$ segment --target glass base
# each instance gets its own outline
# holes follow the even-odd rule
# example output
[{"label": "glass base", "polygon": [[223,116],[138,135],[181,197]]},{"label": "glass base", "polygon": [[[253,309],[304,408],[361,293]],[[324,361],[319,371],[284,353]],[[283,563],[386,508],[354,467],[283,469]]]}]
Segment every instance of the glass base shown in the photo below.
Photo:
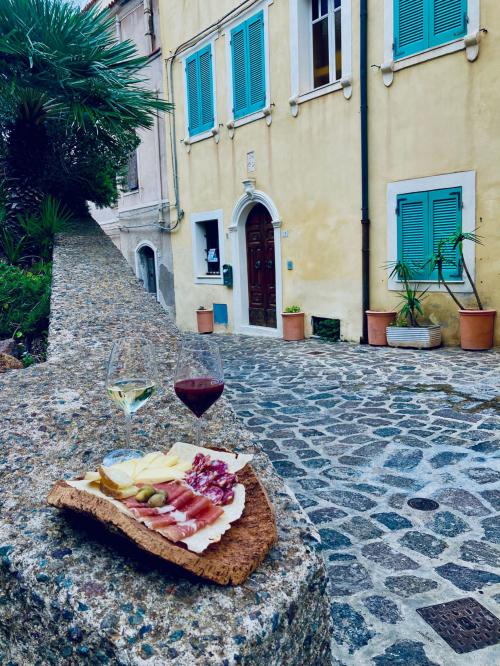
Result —
[{"label": "glass base", "polygon": [[125,449],[117,449],[110,452],[105,456],[102,463],[104,467],[108,467],[118,463],[127,461],[133,459],[143,457],[144,453],[140,451],[132,449]]}]

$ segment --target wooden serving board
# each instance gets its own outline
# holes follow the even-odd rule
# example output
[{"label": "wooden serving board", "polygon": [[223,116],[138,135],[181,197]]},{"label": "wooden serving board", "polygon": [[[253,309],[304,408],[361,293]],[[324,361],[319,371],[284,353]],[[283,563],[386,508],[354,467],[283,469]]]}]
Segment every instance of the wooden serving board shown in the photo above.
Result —
[{"label": "wooden serving board", "polygon": [[263,487],[251,466],[247,464],[238,474],[238,479],[245,487],[246,495],[244,511],[240,519],[234,522],[218,543],[212,544],[201,554],[193,553],[183,544],[175,544],[143,524],[121,512],[109,501],[73,487],[62,481],[56,482],[47,499],[48,503],[54,507],[69,509],[90,515],[104,524],[121,532],[142,549],[167,561],[182,567],[194,574],[222,585],[240,585],[258,567],[277,540],[277,533],[274,511]]}]

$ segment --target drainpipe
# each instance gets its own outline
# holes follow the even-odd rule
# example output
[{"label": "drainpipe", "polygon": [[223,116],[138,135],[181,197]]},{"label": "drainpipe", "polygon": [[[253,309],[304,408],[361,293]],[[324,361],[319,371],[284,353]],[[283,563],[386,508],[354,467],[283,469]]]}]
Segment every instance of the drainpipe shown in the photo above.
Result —
[{"label": "drainpipe", "polygon": [[154,46],[154,28],[153,19],[152,4],[152,0],[143,0],[144,16],[145,35],[148,41],[148,50],[150,54],[153,50]]},{"label": "drainpipe", "polygon": [[368,71],[368,55],[367,51],[368,41],[367,31],[368,27],[368,0],[360,0],[360,103],[361,133],[361,204],[362,216],[361,220],[362,230],[362,319],[363,323],[362,330],[361,344],[366,344],[368,339],[366,310],[370,308],[370,242],[369,195],[368,136],[368,81],[367,77]]}]

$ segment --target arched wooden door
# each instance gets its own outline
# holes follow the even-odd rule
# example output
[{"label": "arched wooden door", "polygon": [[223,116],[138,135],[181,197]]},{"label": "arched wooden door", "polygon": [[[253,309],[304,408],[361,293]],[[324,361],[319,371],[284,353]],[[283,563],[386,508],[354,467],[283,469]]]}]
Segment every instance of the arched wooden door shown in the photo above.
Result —
[{"label": "arched wooden door", "polygon": [[275,263],[274,230],[270,213],[262,204],[256,204],[249,213],[246,224],[247,269],[248,275],[249,325],[276,328],[276,286]]}]

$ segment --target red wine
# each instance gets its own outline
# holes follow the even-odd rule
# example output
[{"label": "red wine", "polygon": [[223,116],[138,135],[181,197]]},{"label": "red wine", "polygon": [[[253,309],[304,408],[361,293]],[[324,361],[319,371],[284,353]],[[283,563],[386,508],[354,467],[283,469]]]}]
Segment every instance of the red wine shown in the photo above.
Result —
[{"label": "red wine", "polygon": [[197,377],[197,378],[181,380],[174,383],[174,389],[180,400],[198,417],[202,416],[222,394],[224,387],[224,382],[210,377]]}]

